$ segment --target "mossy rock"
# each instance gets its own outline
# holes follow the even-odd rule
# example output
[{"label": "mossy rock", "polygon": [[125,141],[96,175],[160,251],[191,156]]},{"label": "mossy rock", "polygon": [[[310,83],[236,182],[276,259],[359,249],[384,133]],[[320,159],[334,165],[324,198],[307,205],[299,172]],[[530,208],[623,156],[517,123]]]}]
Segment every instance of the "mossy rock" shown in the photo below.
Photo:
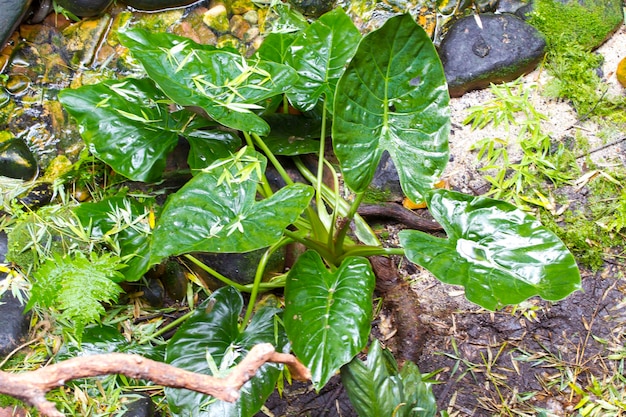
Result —
[{"label": "mossy rock", "polygon": [[621,0],[535,0],[532,11],[529,15],[529,23],[534,26],[546,36],[549,48],[561,44],[576,43],[587,49],[592,50],[598,47],[619,28],[624,19]]}]

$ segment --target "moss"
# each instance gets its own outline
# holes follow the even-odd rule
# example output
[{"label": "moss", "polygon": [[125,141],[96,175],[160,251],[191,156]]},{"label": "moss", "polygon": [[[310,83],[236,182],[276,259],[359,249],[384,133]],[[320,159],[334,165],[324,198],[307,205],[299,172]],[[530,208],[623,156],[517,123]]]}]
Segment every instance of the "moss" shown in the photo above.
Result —
[{"label": "moss", "polygon": [[553,0],[537,0],[534,11],[528,21],[545,35],[548,47],[547,58],[547,68],[555,78],[546,86],[545,95],[570,100],[580,115],[584,117],[601,116],[618,121],[625,118],[626,97],[610,97],[604,94],[606,87],[596,73],[602,62],[602,57],[593,53],[592,49],[600,45],[604,40],[620,23],[623,18],[618,1],[586,0],[587,6],[583,6],[574,1],[565,5]]},{"label": "moss", "polygon": [[364,195],[363,202],[368,203],[378,203],[387,202],[391,201],[391,190],[386,190],[378,189],[370,187],[366,190]]},{"label": "moss", "polygon": [[596,0],[586,0],[587,6],[580,5],[576,0],[563,4],[555,0],[537,0],[529,21],[530,24],[534,26],[546,36],[549,48],[559,48],[565,45],[574,43],[580,45],[589,51],[601,44],[605,39],[619,24],[623,18],[621,8],[618,1]]}]

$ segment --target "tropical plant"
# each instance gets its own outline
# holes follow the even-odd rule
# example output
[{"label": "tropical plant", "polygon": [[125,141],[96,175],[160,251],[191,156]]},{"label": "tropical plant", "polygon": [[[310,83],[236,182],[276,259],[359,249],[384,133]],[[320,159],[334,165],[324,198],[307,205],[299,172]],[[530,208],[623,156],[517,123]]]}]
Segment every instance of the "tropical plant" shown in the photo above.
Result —
[{"label": "tropical plant", "polygon": [[[203,302],[167,344],[166,361],[182,368],[213,374],[226,372],[257,343],[270,342],[280,351],[292,350],[311,371],[313,385],[319,391],[339,369],[360,413],[378,410],[384,415],[435,415],[432,397],[413,363],[400,370],[375,344],[365,366],[354,357],[368,344],[375,279],[368,255],[402,255],[431,271],[442,282],[464,286],[469,300],[491,310],[538,295],[549,300],[560,300],[580,287],[580,276],[573,257],[559,239],[531,216],[505,202],[432,187],[448,161],[449,99],[443,69],[430,38],[409,14],[391,18],[379,29],[362,37],[347,15],[338,8],[308,26],[285,10],[282,19],[295,21],[295,31],[270,34],[255,55],[248,59],[234,52],[199,44],[179,36],[136,29],[121,30],[118,37],[143,67],[147,77],[112,80],[61,92],[59,99],[76,121],[92,154],[132,181],[160,181],[167,157],[183,136],[190,146],[188,161],[193,177],[161,207],[149,207],[127,195],[80,205],[75,214],[101,236],[115,233],[119,258],[127,267],[119,270],[128,282],[139,280],[149,269],[170,257],[182,256],[201,265],[194,252],[237,253],[265,249],[252,284],[240,285],[203,264],[204,269],[227,284]],[[384,247],[357,211],[382,155],[387,151],[396,165],[404,193],[413,201],[425,201],[434,218],[444,227],[447,239],[414,230],[400,231],[398,248]],[[258,376],[245,385],[242,398],[232,405],[187,391],[167,390],[168,401],[174,415],[254,416],[281,377],[278,365],[265,364]],[[307,247],[288,273],[263,283],[264,269],[273,252],[293,242]],[[155,223],[121,229],[110,214],[124,207],[139,217],[154,209]],[[284,286],[284,312],[275,305],[256,308],[259,292]],[[309,184],[295,182],[284,167],[288,156]],[[266,176],[268,160],[285,185],[276,188]],[[312,173],[299,155],[317,153],[318,164]],[[325,155],[329,133],[338,164],[333,165]],[[359,392],[363,378],[372,384],[366,395]],[[344,199],[339,184],[339,172],[350,195]],[[38,299],[49,300],[41,283]],[[330,186],[322,181],[325,171],[332,177]],[[246,307],[240,292],[250,292]],[[374,395],[393,390],[394,397]],[[74,259],[73,264],[89,261],[84,257]],[[283,110],[297,108],[298,116]]]}]

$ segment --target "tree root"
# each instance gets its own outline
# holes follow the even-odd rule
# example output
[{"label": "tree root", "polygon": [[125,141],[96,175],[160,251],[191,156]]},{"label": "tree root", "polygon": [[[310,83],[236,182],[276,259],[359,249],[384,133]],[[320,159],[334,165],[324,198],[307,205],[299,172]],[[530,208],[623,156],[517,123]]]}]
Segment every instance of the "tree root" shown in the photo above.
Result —
[{"label": "tree root", "polygon": [[240,397],[239,389],[253,377],[259,368],[267,362],[286,364],[289,368],[293,378],[304,380],[309,380],[311,376],[309,370],[292,355],[276,352],[272,344],[266,343],[254,346],[240,363],[234,367],[228,377],[220,378],[195,373],[177,368],[171,365],[151,360],[138,355],[117,353],[77,357],[32,371],[16,374],[0,371],[0,393],[9,395],[25,402],[37,408],[41,415],[51,417],[65,417],[56,408],[54,404],[46,399],[45,394],[52,389],[63,386],[69,380],[113,374],[122,374],[131,378],[149,380],[159,385],[175,388],[184,388],[212,396],[218,399],[230,402],[236,401]]}]

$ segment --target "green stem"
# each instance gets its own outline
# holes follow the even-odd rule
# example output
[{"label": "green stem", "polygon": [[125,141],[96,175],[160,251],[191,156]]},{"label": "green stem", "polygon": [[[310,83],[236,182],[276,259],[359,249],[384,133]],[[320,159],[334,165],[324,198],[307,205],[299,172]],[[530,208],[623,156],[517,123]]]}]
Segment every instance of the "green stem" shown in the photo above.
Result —
[{"label": "green stem", "polygon": [[279,173],[287,185],[293,185],[294,183],[283,167],[271,151],[267,146],[259,135],[255,133],[252,133],[252,137],[256,143],[259,148],[264,152],[266,156],[271,162]]},{"label": "green stem", "polygon": [[246,287],[226,277],[215,270],[206,265],[192,255],[187,254],[183,256],[192,262],[203,270],[222,282],[233,287],[241,292],[246,292]]},{"label": "green stem", "polygon": [[296,233],[285,229],[284,234],[289,237],[293,240],[302,244],[308,248],[316,251],[325,259],[330,263],[335,263],[336,257],[329,249],[327,246],[319,242],[306,238],[300,236]]},{"label": "green stem", "polygon": [[[270,187],[265,173],[263,173],[259,186],[261,188],[260,193],[265,199],[273,195],[273,192]],[[250,136],[247,132],[243,132],[246,142],[249,147],[254,148],[254,143]]]},{"label": "green stem", "polygon": [[161,328],[150,336],[145,337],[138,342],[139,346],[155,339],[161,335],[181,324],[181,323],[185,321],[193,314],[194,310],[192,310],[165,326]]},{"label": "green stem", "polygon": [[[316,206],[320,217],[324,214],[328,213],[320,213],[323,209],[325,212],[325,207],[322,201],[321,184],[323,183],[324,159],[326,139],[326,98],[323,102],[321,126],[320,141],[318,156],[317,178],[316,195]],[[332,235],[333,234],[331,229],[329,234]]]},{"label": "green stem", "polygon": [[350,226],[350,224],[356,213],[364,197],[365,193],[361,192],[356,195],[345,217],[345,221],[342,227],[337,234],[335,242],[335,253],[342,254],[343,250],[344,241]]},{"label": "green stem", "polygon": [[248,306],[243,320],[240,326],[240,332],[243,332],[249,321],[252,315],[263,276],[268,262],[272,254],[281,247],[291,242],[291,239],[283,237],[280,241],[276,243],[267,249],[261,258],[255,274],[254,280],[250,294],[250,298],[248,302]]},{"label": "green stem", "polygon": [[367,257],[372,256],[386,256],[395,255],[404,256],[405,252],[404,248],[387,248],[372,246],[355,246],[346,250],[342,255],[337,258],[337,262],[342,262],[345,258],[355,256]]}]

